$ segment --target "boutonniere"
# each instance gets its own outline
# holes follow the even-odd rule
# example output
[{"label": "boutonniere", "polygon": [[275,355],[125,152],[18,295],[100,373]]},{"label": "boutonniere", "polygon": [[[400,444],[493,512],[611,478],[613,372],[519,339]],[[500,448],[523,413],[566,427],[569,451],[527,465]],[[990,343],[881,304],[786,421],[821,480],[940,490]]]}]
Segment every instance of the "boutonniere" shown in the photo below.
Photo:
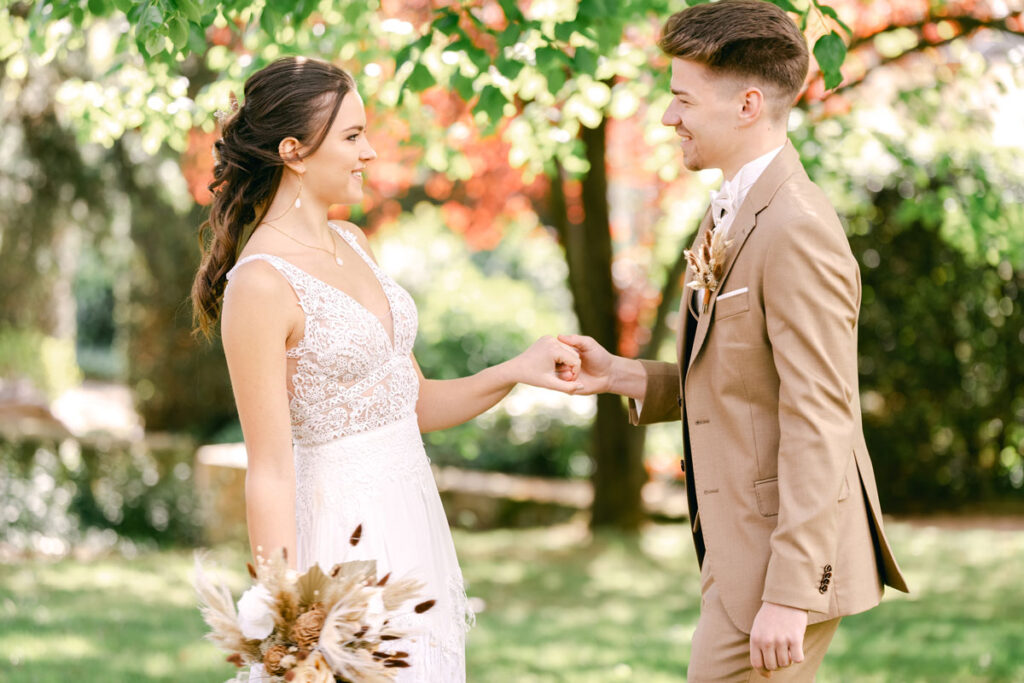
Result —
[{"label": "boutonniere", "polygon": [[724,265],[725,253],[732,241],[726,240],[724,235],[716,228],[705,232],[703,242],[694,250],[685,250],[684,254],[694,278],[687,285],[695,290],[703,290],[701,310],[702,315],[707,311],[711,296],[719,287]]}]

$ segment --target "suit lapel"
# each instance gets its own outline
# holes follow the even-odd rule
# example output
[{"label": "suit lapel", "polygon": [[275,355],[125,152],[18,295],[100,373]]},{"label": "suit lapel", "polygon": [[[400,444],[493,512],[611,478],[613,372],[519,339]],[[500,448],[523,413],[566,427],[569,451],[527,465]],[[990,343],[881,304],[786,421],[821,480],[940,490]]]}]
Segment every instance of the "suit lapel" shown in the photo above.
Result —
[{"label": "suit lapel", "polygon": [[[781,185],[795,172],[802,168],[798,154],[789,140],[750,189],[729,230],[728,237],[731,242],[726,254],[722,277],[719,282],[724,283],[749,235],[757,225],[757,215],[768,206]],[[689,359],[688,369],[698,355],[709,331],[718,294],[722,291],[720,286],[711,296],[707,310],[700,315],[693,345],[693,350]]]}]

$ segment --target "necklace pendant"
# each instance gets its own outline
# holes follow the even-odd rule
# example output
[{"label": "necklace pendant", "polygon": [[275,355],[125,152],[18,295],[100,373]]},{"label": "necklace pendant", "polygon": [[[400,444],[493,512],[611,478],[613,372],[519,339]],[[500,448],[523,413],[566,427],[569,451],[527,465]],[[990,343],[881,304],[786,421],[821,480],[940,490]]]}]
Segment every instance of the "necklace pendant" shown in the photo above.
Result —
[{"label": "necklace pendant", "polygon": [[336,264],[339,266],[342,266],[343,264],[343,259],[340,257],[335,257]]}]

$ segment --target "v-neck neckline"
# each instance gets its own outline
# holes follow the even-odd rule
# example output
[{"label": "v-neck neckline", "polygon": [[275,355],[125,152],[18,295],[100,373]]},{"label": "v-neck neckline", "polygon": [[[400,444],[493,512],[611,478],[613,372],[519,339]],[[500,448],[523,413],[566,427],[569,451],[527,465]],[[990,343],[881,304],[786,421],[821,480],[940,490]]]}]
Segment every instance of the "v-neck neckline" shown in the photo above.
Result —
[{"label": "v-neck neckline", "polygon": [[389,290],[383,279],[384,275],[359,245],[353,242],[348,234],[329,221],[328,226],[338,234],[362,259],[370,269],[376,280],[388,304],[388,315],[390,319],[392,330],[390,336],[382,319],[364,304],[347,292],[300,267],[288,260],[276,255],[271,254],[267,255],[280,260],[302,273],[309,278],[350,300],[356,306],[364,311],[375,320],[380,330],[388,343],[390,351],[394,351],[397,340],[397,327],[394,312],[395,308]]}]

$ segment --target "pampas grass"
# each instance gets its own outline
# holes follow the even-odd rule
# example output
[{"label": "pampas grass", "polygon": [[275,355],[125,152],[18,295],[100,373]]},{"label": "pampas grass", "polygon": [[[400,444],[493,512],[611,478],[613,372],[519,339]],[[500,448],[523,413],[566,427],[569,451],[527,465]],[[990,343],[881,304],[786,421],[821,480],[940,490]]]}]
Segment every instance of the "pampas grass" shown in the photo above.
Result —
[{"label": "pampas grass", "polygon": [[[372,683],[393,680],[398,669],[411,666],[406,652],[389,650],[388,643],[410,637],[407,626],[415,623],[416,617],[434,607],[434,599],[416,601],[423,588],[423,583],[411,578],[392,579],[390,573],[378,581],[375,561],[354,561],[335,565],[327,575],[317,564],[301,575],[289,568],[286,555],[283,551],[266,558],[258,555],[256,566],[249,565],[250,576],[273,597],[273,631],[263,640],[249,640],[244,637],[235,604],[227,587],[214,585],[203,569],[203,557],[197,553],[195,561],[195,584],[202,616],[211,630],[205,637],[229,654],[228,660],[240,667],[268,664],[267,681],[307,681],[311,683],[338,680]],[[361,535],[358,528],[351,538],[353,545],[359,542]]]}]

